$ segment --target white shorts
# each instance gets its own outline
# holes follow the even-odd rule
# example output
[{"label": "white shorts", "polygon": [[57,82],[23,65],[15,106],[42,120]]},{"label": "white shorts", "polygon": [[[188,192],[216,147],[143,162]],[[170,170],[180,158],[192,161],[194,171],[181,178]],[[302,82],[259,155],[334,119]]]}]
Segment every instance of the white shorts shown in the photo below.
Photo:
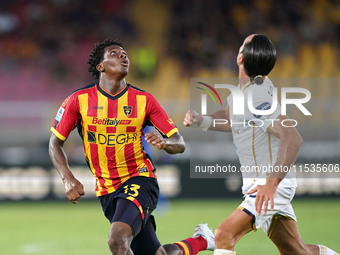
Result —
[{"label": "white shorts", "polygon": [[245,199],[238,208],[242,210],[251,216],[254,216],[255,220],[253,227],[254,231],[257,231],[258,228],[262,228],[265,233],[270,237],[275,226],[276,220],[283,217],[285,218],[289,218],[297,221],[295,214],[292,207],[291,202],[295,194],[296,187],[282,187],[278,186],[277,194],[274,199],[274,209],[272,212],[270,208],[270,203],[269,201],[266,215],[263,215],[263,207],[261,215],[257,215],[255,208],[256,193],[249,195],[245,195]]}]

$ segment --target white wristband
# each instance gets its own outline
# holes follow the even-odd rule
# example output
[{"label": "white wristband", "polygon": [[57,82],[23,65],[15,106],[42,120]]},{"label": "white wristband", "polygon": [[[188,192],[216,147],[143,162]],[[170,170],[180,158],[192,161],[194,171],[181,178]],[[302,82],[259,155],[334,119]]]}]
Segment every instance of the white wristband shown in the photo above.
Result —
[{"label": "white wristband", "polygon": [[[191,128],[198,129],[202,129],[203,131],[207,131],[211,125],[212,121],[212,117],[210,116],[202,116],[203,120],[201,124],[202,125],[198,125],[198,123],[197,122],[193,122],[190,126]],[[194,115],[194,118],[196,118],[200,115],[195,111],[193,111]]]},{"label": "white wristband", "polygon": [[237,252],[228,250],[222,249],[215,249],[214,251],[214,255],[236,255],[236,253]]},{"label": "white wristband", "polygon": [[203,131],[207,131],[210,127],[212,122],[212,117],[210,116],[202,116],[203,120],[202,124],[197,128],[199,128],[203,130]]}]

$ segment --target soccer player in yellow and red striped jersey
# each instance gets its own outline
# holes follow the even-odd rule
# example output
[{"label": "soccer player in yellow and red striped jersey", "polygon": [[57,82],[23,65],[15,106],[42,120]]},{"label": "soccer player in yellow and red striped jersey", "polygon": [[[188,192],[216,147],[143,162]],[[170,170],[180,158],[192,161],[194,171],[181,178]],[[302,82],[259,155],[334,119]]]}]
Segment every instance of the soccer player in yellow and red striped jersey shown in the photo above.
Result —
[{"label": "soccer player in yellow and red striped jersey", "polygon": [[84,152],[87,163],[97,181],[95,192],[100,201],[105,215],[111,223],[108,243],[112,254],[197,254],[200,250],[214,249],[214,236],[206,224],[198,224],[193,237],[174,244],[161,245],[156,237],[154,217],[150,214],[156,208],[159,192],[155,167],[149,156],[145,153],[142,145],[143,129],[146,125],[152,125],[158,130],[145,134],[146,141],[154,146],[171,154],[182,153],[185,149],[185,144],[175,125],[155,98],[149,93],[126,83],[125,78],[128,72],[129,64],[129,59],[121,43],[111,39],[107,39],[103,42],[97,44],[90,57],[89,63],[89,71],[99,81],[75,91],[63,102],[56,115],[51,129],[52,133],[49,146],[50,156],[64,183],[66,196],[73,203],[77,203],[78,199],[84,195],[83,186],[73,175],[68,165],[67,157],[63,149],[63,145],[72,130],[76,127],[83,141]]}]

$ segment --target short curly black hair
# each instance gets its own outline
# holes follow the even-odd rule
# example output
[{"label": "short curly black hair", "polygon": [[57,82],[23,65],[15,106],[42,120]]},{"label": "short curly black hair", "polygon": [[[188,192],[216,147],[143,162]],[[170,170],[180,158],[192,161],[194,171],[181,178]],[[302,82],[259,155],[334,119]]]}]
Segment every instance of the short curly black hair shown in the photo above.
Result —
[{"label": "short curly black hair", "polygon": [[91,66],[88,68],[88,72],[92,73],[92,77],[93,77],[97,80],[99,80],[100,74],[96,67],[102,60],[103,62],[104,54],[104,49],[109,46],[113,45],[117,45],[123,48],[123,44],[121,42],[117,41],[117,39],[108,38],[103,41],[103,42],[95,44],[95,48],[93,49],[91,53],[90,58],[87,63]]}]

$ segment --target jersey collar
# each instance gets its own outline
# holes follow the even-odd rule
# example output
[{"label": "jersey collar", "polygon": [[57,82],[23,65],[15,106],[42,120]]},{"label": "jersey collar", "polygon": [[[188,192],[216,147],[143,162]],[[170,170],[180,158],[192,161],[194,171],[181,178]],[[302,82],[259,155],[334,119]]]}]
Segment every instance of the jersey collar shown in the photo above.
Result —
[{"label": "jersey collar", "polygon": [[129,86],[130,85],[126,83],[124,87],[123,86],[122,90],[115,94],[114,95],[106,91],[100,84],[99,82],[97,85],[98,90],[105,96],[113,100],[117,99],[123,95],[128,90]]}]

